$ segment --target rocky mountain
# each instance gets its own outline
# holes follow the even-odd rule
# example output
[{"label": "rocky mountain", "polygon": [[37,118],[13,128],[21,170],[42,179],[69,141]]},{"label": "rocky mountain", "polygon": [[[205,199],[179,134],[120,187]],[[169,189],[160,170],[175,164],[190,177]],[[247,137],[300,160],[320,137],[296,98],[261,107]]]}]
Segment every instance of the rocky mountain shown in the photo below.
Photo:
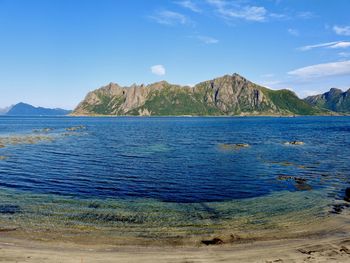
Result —
[{"label": "rocky mountain", "polygon": [[35,107],[31,105],[22,102],[12,106],[6,114],[6,115],[13,116],[51,116],[66,115],[70,113],[71,111],[60,109],[59,108],[53,109],[46,108],[40,107]]},{"label": "rocky mountain", "polygon": [[344,113],[350,113],[350,89],[344,92],[339,89],[333,88],[329,90],[331,91],[326,92],[326,93],[308,97],[304,99],[307,102],[311,105],[316,106],[320,108],[326,109],[337,112]]},{"label": "rocky mountain", "polygon": [[233,74],[202,82],[193,87],[176,85],[170,84],[164,81],[159,82],[148,85],[133,85],[130,87],[122,87],[117,84],[111,83],[94,91],[88,93],[84,100],[77,106],[71,115],[151,115],[156,116],[179,115],[196,115],[194,116],[212,115],[310,115],[323,113],[324,111],[310,105],[296,96],[296,94],[288,90],[271,90],[253,83],[238,74]]}]

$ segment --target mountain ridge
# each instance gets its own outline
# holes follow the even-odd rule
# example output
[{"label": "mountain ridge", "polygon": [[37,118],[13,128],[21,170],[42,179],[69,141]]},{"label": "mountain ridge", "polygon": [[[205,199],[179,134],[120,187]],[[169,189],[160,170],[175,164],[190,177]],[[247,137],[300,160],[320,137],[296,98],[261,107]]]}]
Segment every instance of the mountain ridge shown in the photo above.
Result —
[{"label": "mountain ridge", "polygon": [[306,97],[304,100],[309,103],[309,104],[320,108],[329,110],[340,113],[350,113],[350,88],[346,91],[342,91],[341,89],[335,88],[331,88],[330,90],[322,94],[315,95]]},{"label": "mountain ridge", "polygon": [[12,110],[10,109],[14,106],[12,105],[4,108],[0,108],[0,117],[2,115],[6,115],[9,110]]},{"label": "mountain ridge", "polygon": [[206,116],[260,115],[306,115],[325,114],[327,111],[312,106],[303,100],[299,99],[295,93],[289,90],[271,90],[256,84],[250,81],[236,73],[224,76],[201,82],[192,87],[173,84],[163,81],[157,82],[147,85],[142,84],[138,85],[134,84],[129,87],[122,87],[115,83],[111,83],[88,93],[85,97],[74,110],[71,115],[78,116],[110,115],[121,116],[125,115],[142,116],[174,116],[183,115]]},{"label": "mountain ridge", "polygon": [[3,115],[12,116],[60,116],[69,114],[71,111],[58,108],[53,108],[55,109],[40,107],[35,107],[29,104],[21,102],[11,106],[10,109]]}]

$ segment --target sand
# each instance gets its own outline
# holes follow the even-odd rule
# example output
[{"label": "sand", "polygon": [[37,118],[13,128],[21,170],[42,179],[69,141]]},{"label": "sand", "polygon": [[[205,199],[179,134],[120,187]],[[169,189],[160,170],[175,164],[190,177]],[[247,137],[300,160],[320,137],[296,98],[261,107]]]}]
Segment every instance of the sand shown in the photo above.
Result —
[{"label": "sand", "polygon": [[22,241],[0,242],[0,262],[58,262],[73,263],[103,262],[107,263],[112,262],[141,262],[145,263],[152,262],[239,262],[350,262],[350,236],[341,238],[303,239],[281,240],[258,242],[226,246],[207,246],[193,248],[149,247],[96,248],[77,246],[70,244],[61,244],[57,243],[55,246]]},{"label": "sand", "polygon": [[45,241],[47,242],[15,238],[8,236],[6,232],[0,232],[0,262],[30,262],[34,263],[45,262],[61,263],[116,262],[140,262],[144,263],[177,262],[188,263],[193,262],[350,262],[350,213],[343,215],[335,216],[332,225],[337,224],[337,228],[331,227],[329,232],[327,229],[330,225],[319,226],[323,231],[307,236],[297,238],[281,239],[254,241],[240,241],[236,243],[213,245],[208,246],[201,244],[194,246],[121,246],[103,245],[99,244],[91,245],[85,245],[57,240]]},{"label": "sand", "polygon": [[283,238],[277,236],[273,239],[245,240],[238,240],[234,242],[215,245],[205,245],[198,242],[194,245],[179,246],[163,245],[156,240],[150,240],[147,246],[125,246],[100,243],[97,239],[82,243],[69,241],[53,237],[44,241],[38,238],[27,239],[12,235],[13,231],[0,231],[0,262],[26,262],[37,263],[41,262],[58,263],[78,263],[101,262],[105,263],[116,262],[135,262],[150,263],[157,262],[185,263],[208,262],[325,262],[350,262],[350,209],[346,209],[339,215],[335,215],[327,222],[308,227],[304,234],[297,237]]}]

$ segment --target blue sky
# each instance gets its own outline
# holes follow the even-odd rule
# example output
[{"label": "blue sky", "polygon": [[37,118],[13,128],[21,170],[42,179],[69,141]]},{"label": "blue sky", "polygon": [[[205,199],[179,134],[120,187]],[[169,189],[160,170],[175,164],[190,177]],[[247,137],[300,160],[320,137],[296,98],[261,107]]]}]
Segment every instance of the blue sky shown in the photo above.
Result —
[{"label": "blue sky", "polygon": [[321,0],[236,0],[176,0],[172,1],[148,0],[119,0],[0,0],[0,108],[22,101],[38,106],[74,108],[87,92],[110,82],[115,82],[121,85],[146,84],[165,79],[172,83],[193,85],[201,81],[236,72],[257,83],[274,89],[287,88],[294,90],[300,97],[325,91],[332,87],[338,87],[344,90],[350,88],[350,0],[325,1]]}]

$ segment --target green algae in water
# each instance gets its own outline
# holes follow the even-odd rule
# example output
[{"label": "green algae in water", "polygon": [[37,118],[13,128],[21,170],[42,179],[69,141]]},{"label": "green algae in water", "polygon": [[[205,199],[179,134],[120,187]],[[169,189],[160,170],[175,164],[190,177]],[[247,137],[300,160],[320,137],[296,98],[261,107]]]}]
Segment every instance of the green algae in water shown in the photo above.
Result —
[{"label": "green algae in water", "polygon": [[0,194],[1,206],[14,207],[13,213],[0,213],[0,224],[7,227],[16,228],[25,232],[29,236],[33,235],[29,233],[47,233],[47,239],[53,233],[69,233],[70,237],[75,236],[94,235],[99,237],[120,238],[164,239],[169,238],[182,239],[226,233],[245,234],[253,235],[262,231],[278,231],[285,232],[296,227],[306,226],[327,217],[327,210],[330,201],[326,198],[322,192],[315,191],[307,192],[278,192],[262,197],[221,202],[199,203],[171,203],[148,199],[119,200],[113,199],[78,199],[71,197],[65,197],[53,195],[41,195],[6,189],[1,189]]}]

